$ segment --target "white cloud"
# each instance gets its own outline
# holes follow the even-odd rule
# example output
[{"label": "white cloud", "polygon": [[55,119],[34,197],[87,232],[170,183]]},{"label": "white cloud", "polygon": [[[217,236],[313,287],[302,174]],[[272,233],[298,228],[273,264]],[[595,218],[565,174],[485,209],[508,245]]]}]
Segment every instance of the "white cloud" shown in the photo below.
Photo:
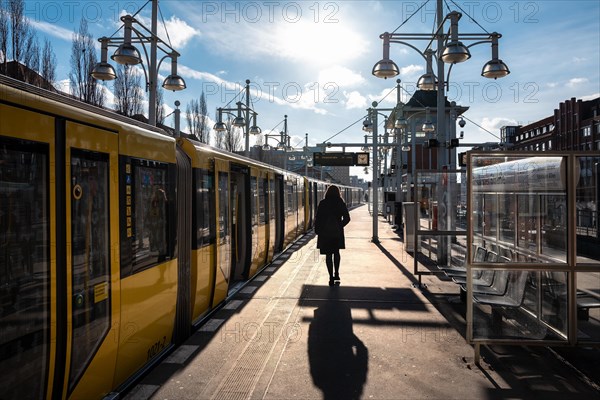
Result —
[{"label": "white cloud", "polygon": [[586,101],[592,100],[596,99],[600,97],[600,92],[598,92],[593,94],[584,96],[581,97],[581,100]]},{"label": "white cloud", "polygon": [[415,78],[418,76],[416,75],[421,75],[424,70],[423,66],[411,64],[411,65],[404,67],[400,68],[400,76],[404,79],[408,79]]},{"label": "white cloud", "polygon": [[588,82],[589,80],[586,78],[571,78],[566,85],[567,87],[572,88],[573,88],[577,86]]},{"label": "white cloud", "polygon": [[[190,40],[197,36],[201,35],[200,31],[194,28],[184,21],[172,15],[170,19],[165,20],[164,24],[160,20],[157,27],[157,36],[165,42],[171,45],[175,50],[179,51],[187,45]],[[151,20],[139,14],[134,17],[138,21],[148,29],[151,27]],[[121,16],[125,15],[126,11],[121,11]],[[120,20],[118,26],[122,26]]]},{"label": "white cloud", "polygon": [[357,73],[345,67],[339,66],[334,66],[319,72],[318,78],[319,86],[323,86],[328,83],[334,83],[338,88],[359,86],[366,82],[365,78],[359,73]]},{"label": "white cloud", "polygon": [[57,25],[33,19],[29,19],[29,22],[34,29],[60,39],[71,41],[74,33],[74,31],[61,27]]},{"label": "white cloud", "polygon": [[[318,114],[328,114],[327,110],[319,107],[319,102],[315,100],[314,96],[310,94],[292,91],[291,89],[285,99],[277,96],[266,86],[257,86],[250,84],[251,97],[256,101],[266,101],[278,105],[288,106],[294,109],[310,110]],[[206,88],[220,92],[223,96],[241,91],[241,87],[239,83],[225,80],[213,74],[195,70],[184,65],[178,65],[178,71],[185,80],[187,78],[215,83],[216,87]],[[297,87],[293,86],[294,90]]]},{"label": "white cloud", "polygon": [[184,48],[188,43],[191,40],[195,37],[201,35],[200,31],[195,29],[189,25],[184,21],[174,16],[172,16],[169,20],[165,21],[167,27],[167,31],[171,40],[172,45],[175,49]]},{"label": "white cloud", "polygon": [[[367,96],[369,101],[369,107],[371,102],[376,101],[379,105],[379,107],[392,107],[396,105],[397,101],[397,90],[395,86],[391,86],[384,89],[378,94],[372,94]],[[402,97],[403,95],[402,101],[406,101],[405,96],[407,95],[403,92]]]},{"label": "white cloud", "polygon": [[336,23],[315,22],[312,18],[303,18],[297,21],[292,21],[284,19],[276,19],[267,23],[253,23],[242,20],[233,25],[218,18],[208,20],[201,15],[190,15],[190,24],[203,27],[204,43],[217,53],[222,54],[236,54],[236,58],[250,60],[260,60],[268,57],[296,62],[306,65],[329,65],[333,63],[346,63],[352,60],[358,59],[366,53],[369,48],[369,43],[353,25],[345,18]]},{"label": "white cloud", "polygon": [[513,119],[505,117],[496,117],[492,118],[484,117],[481,122],[481,126],[495,135],[500,136],[500,128],[504,126],[512,126],[519,125],[517,121]]},{"label": "white cloud", "polygon": [[353,91],[351,92],[345,92],[343,93],[346,98],[346,109],[367,109],[367,101],[366,97],[362,96],[358,91]]}]

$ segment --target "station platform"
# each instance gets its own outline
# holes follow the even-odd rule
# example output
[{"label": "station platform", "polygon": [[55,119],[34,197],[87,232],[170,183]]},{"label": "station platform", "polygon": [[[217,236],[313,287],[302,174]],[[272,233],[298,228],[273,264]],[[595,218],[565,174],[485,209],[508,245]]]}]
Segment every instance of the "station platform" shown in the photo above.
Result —
[{"label": "station platform", "polygon": [[127,399],[382,399],[585,399],[600,398],[599,350],[595,348],[551,348],[536,346],[482,346],[481,366],[474,365],[474,349],[466,341],[465,304],[460,302],[458,286],[435,275],[422,277],[426,287],[420,286],[412,272],[413,258],[405,252],[402,240],[382,218],[379,224],[379,244],[372,243],[372,218],[365,205],[351,211],[351,222],[346,228],[346,249],[341,251],[340,286],[329,287],[324,256],[319,256],[314,233],[307,234],[237,292],[222,308],[217,311],[182,345],[167,357],[123,397]]}]

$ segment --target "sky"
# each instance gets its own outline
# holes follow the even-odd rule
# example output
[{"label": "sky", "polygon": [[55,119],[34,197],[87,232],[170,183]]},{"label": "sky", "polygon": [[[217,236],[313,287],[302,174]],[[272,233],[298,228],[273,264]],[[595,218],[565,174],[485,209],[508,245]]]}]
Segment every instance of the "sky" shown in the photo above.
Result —
[{"label": "sky", "polygon": [[[234,107],[247,78],[251,81],[251,106],[258,114],[257,123],[265,134],[276,134],[282,129],[284,116],[288,115],[288,129],[293,147],[302,147],[307,132],[310,146],[326,141],[344,143],[365,141],[361,123],[373,101],[377,101],[380,108],[392,108],[396,101],[396,79],[402,79],[404,103],[416,89],[416,81],[425,71],[425,61],[416,49],[393,42],[389,56],[400,68],[400,77],[384,80],[371,75],[372,66],[382,58],[382,33],[395,31],[399,33],[429,33],[433,31],[436,1],[409,1],[188,1],[160,0],[159,35],[181,54],[178,60],[178,72],[186,81],[187,89],[180,92],[164,92],[164,99],[170,114],[177,99],[183,110],[190,101],[205,93],[210,117],[214,122],[217,107]],[[551,115],[560,102],[573,98],[589,100],[600,96],[600,2],[596,0],[490,1],[447,1],[445,11],[456,10],[463,14],[459,24],[459,33],[500,32],[499,56],[512,71],[506,78],[491,80],[481,76],[481,67],[492,58],[489,43],[472,46],[470,60],[453,66],[449,79],[448,99],[468,108],[463,141],[467,143],[498,142],[499,127],[533,122]],[[151,5],[144,1],[26,1],[26,15],[39,37],[50,39],[57,57],[57,79],[62,87],[67,87],[72,38],[82,18],[86,19],[93,38],[113,35],[121,25],[119,17],[142,9],[136,18],[150,28]],[[162,79],[169,74],[170,62],[164,62],[159,70]],[[425,50],[426,41],[409,41],[420,51]],[[276,145],[275,139],[269,139],[269,144]],[[114,37],[123,36],[120,30]]]}]

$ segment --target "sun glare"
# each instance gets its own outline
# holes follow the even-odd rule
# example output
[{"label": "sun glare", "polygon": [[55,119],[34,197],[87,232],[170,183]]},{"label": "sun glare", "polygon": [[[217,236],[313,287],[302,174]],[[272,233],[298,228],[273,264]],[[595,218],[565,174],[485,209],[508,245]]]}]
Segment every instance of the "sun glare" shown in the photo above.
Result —
[{"label": "sun glare", "polygon": [[277,36],[282,55],[300,63],[321,66],[335,64],[341,64],[361,56],[366,48],[366,42],[356,33],[349,29],[338,24],[303,22],[292,24],[283,24]]}]

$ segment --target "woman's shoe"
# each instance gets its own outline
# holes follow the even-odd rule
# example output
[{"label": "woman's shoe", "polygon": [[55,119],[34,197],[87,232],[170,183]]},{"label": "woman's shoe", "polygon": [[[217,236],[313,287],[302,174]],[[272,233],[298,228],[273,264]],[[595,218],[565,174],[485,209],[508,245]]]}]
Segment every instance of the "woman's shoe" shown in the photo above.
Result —
[{"label": "woman's shoe", "polygon": [[335,282],[333,278],[330,278],[329,281],[329,286],[334,286]]},{"label": "woman's shoe", "polygon": [[339,274],[336,274],[333,279],[334,279],[334,280],[339,282],[340,280]]}]

